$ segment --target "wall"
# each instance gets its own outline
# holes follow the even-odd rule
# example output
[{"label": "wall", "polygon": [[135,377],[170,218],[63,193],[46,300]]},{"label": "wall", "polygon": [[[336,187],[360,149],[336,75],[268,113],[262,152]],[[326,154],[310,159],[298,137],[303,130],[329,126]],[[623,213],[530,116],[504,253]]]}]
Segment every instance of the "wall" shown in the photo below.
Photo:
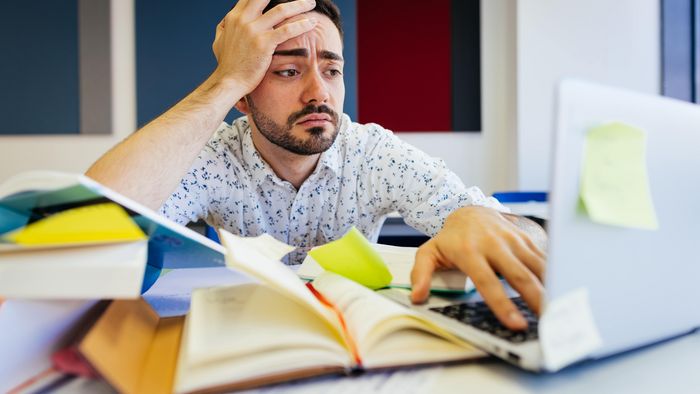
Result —
[{"label": "wall", "polygon": [[[112,94],[112,127],[113,133],[109,135],[32,136],[0,137],[0,182],[13,174],[32,169],[38,169],[82,172],[103,153],[118,142],[127,137],[136,128],[135,97],[133,1],[115,0],[111,2],[112,30],[111,38],[113,51],[112,62]],[[36,116],[42,116],[41,108],[36,108]]]},{"label": "wall", "polygon": [[[0,2],[0,52],[3,58],[0,62],[0,114],[3,122],[0,126],[0,135],[27,134],[78,134],[79,129],[78,74],[78,0],[38,0],[29,2],[17,0]],[[43,116],[37,117],[34,108],[40,108]]]},{"label": "wall", "polygon": [[[401,138],[435,156],[441,157],[468,184],[480,185],[487,192],[520,187],[524,189],[545,189],[548,184],[549,141],[551,132],[554,84],[560,75],[573,75],[648,92],[659,92],[659,0],[572,0],[568,1],[544,0],[482,0],[482,133],[400,134]],[[0,181],[18,172],[30,169],[51,169],[82,172],[105,151],[136,129],[134,57],[134,0],[112,0],[113,82],[114,133],[109,136],[72,136],[0,137]]]},{"label": "wall", "polygon": [[517,0],[517,86],[518,184],[520,189],[547,189],[549,185],[549,162],[551,153],[550,144],[553,119],[555,85],[559,78],[569,76],[654,94],[660,93],[660,0],[580,0],[572,1],[550,0]]}]

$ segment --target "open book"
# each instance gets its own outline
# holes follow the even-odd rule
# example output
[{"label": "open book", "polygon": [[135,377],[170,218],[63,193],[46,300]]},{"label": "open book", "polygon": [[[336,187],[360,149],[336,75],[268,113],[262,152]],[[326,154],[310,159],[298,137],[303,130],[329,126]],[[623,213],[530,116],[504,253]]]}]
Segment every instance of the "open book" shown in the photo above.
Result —
[{"label": "open book", "polygon": [[47,171],[33,171],[17,175],[0,184],[0,297],[17,298],[137,298],[141,292],[144,273],[154,279],[161,268],[180,268],[218,266],[224,266],[224,249],[218,244],[101,185],[85,176]]},{"label": "open book", "polygon": [[[388,368],[482,358],[484,353],[409,310],[344,277],[328,272],[319,275],[312,283],[304,284],[291,269],[279,262],[280,253],[275,240],[265,236],[252,240],[239,237],[222,230],[221,239],[227,249],[227,264],[256,278],[262,282],[235,286],[198,289],[193,293],[190,311],[186,318],[179,354],[174,392],[204,392],[239,389],[328,373],[341,373],[354,370]],[[271,246],[261,247],[266,242]]]}]

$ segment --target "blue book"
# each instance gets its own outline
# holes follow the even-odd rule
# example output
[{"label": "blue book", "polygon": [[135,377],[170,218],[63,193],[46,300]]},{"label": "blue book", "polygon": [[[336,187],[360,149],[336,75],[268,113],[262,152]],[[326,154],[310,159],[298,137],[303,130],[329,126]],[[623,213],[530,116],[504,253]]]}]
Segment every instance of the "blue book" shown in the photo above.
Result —
[{"label": "blue book", "polygon": [[16,230],[31,223],[67,210],[81,207],[112,202],[121,206],[148,237],[148,263],[143,292],[156,280],[162,268],[171,269],[225,266],[224,249],[221,245],[201,235],[162,216],[148,208],[82,175],[45,171],[33,171],[20,174],[9,179],[0,186],[0,235]]}]

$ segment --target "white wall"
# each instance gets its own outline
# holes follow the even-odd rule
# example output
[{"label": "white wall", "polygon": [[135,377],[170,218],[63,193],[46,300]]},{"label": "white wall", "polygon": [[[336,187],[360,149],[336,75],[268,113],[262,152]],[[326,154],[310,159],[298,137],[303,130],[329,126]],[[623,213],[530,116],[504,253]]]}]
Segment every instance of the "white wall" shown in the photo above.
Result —
[{"label": "white wall", "polygon": [[[113,85],[113,104],[112,135],[32,136],[0,136],[0,181],[22,171],[34,169],[45,169],[75,172],[83,172],[103,153],[134,131],[136,126],[135,81],[134,15],[133,0],[112,0],[111,5],[111,25]],[[41,116],[41,109],[37,108],[37,116]]]},{"label": "white wall", "polygon": [[575,77],[643,92],[658,94],[660,90],[660,0],[517,0],[517,87],[518,185],[520,189],[545,190],[549,187],[550,143],[553,121],[555,83],[562,77]]}]

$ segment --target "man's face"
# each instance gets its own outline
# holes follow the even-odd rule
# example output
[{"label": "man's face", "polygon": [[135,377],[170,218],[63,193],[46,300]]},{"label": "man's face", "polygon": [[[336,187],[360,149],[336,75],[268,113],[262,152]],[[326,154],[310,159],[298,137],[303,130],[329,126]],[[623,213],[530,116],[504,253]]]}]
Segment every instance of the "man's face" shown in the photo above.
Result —
[{"label": "man's face", "polygon": [[[250,114],[257,129],[271,142],[291,152],[302,155],[313,155],[327,150],[333,143],[338,133],[339,117],[343,110],[344,93],[342,43],[339,32],[329,18],[317,13],[313,13],[319,22],[313,30],[283,43],[276,48],[271,65],[259,86],[246,97]],[[303,14],[290,19],[282,24],[305,18]]]}]

